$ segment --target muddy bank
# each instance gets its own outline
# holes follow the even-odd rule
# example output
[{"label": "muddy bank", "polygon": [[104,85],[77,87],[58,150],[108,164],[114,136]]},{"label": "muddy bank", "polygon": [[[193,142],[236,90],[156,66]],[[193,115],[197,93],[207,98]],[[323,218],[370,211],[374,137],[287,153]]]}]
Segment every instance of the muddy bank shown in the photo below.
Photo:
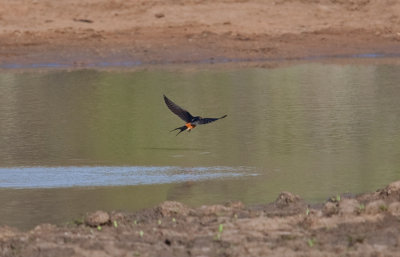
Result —
[{"label": "muddy bank", "polygon": [[165,1],[153,0],[128,1],[118,0],[98,0],[94,1],[78,0],[44,1],[24,0],[10,1],[0,0],[0,68],[46,67],[73,67],[134,66],[146,64],[197,63],[262,60],[272,61],[281,60],[293,60],[318,56],[335,56],[371,53],[390,54],[400,54],[400,2],[389,0],[356,0],[348,1],[326,0],[278,0],[274,1],[240,0],[211,1],[205,0],[182,1],[170,0]]},{"label": "muddy bank", "polygon": [[165,202],[154,208],[135,213],[105,212],[100,211],[89,214],[83,219],[66,226],[58,226],[47,224],[40,225],[28,232],[21,232],[9,227],[0,227],[0,255],[5,257],[10,256],[221,256],[397,256],[400,249],[400,180],[372,193],[368,193],[353,197],[342,195],[334,196],[326,202],[311,207],[298,196],[287,192],[282,192],[274,203],[256,206],[245,206],[238,201],[222,205],[203,206],[198,208],[190,208],[178,202]]}]

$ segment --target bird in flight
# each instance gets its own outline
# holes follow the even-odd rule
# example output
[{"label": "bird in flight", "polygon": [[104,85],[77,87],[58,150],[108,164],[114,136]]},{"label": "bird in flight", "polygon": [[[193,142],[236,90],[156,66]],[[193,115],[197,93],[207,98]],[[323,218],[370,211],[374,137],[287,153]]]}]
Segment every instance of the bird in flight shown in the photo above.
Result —
[{"label": "bird in flight", "polygon": [[199,116],[192,116],[189,112],[184,109],[180,107],[169,99],[164,95],[164,100],[167,106],[170,110],[184,121],[187,123],[184,126],[176,128],[170,131],[171,132],[176,130],[180,130],[177,134],[177,135],[186,130],[189,132],[198,125],[200,125],[210,123],[226,117],[228,115],[224,115],[218,118],[203,118]]}]

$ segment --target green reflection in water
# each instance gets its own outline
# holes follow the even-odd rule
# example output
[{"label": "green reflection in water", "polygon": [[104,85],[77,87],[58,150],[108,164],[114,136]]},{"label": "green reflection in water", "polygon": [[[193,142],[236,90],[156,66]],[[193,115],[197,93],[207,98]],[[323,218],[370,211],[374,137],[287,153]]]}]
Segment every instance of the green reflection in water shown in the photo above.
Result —
[{"label": "green reflection in water", "polygon": [[[400,177],[400,86],[400,65],[332,65],[304,64],[285,68],[271,69],[212,69],[168,71],[164,70],[109,72],[89,70],[62,72],[0,73],[0,165],[4,167],[17,166],[113,165],[194,167],[199,166],[252,166],[260,176],[163,185],[123,187],[26,190],[1,190],[0,204],[7,207],[0,210],[1,223],[27,227],[43,221],[60,222],[94,209],[110,209],[132,210],[152,206],[164,200],[178,200],[193,205],[222,202],[229,200],[241,200],[247,203],[261,203],[274,200],[279,192],[286,190],[299,194],[309,201],[317,201],[342,192],[356,193],[373,190]],[[197,128],[192,132],[176,136],[168,131],[184,123],[167,109],[162,99],[163,93],[195,115],[215,117],[228,114],[226,119]]]}]

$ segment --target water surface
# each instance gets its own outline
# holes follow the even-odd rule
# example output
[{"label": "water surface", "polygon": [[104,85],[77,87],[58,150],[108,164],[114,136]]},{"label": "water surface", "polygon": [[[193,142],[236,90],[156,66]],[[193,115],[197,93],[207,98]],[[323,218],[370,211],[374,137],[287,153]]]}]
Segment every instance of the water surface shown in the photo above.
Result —
[{"label": "water surface", "polygon": [[113,186],[136,185],[159,184],[192,181],[249,175],[258,175],[245,172],[250,169],[243,167],[199,167],[155,166],[123,166],[119,167],[107,166],[81,166],[75,167],[71,166],[63,167],[50,167],[39,166],[35,167],[24,167],[0,168],[0,182],[3,188],[55,188],[85,186]]},{"label": "water surface", "polygon": [[[171,70],[101,71],[92,70],[29,72],[0,72],[0,205],[0,223],[26,228],[41,222],[65,222],[92,210],[134,210],[152,206],[164,200],[177,200],[195,206],[232,200],[240,200],[249,204],[271,202],[282,191],[294,192],[311,202],[323,200],[330,196],[344,192],[357,193],[374,190],[400,177],[400,65],[352,65],[303,64],[273,69],[251,68],[233,69],[204,68],[196,70],[181,69]],[[184,123],[167,109],[162,99],[163,93],[195,115],[214,117],[228,114],[227,118],[176,136],[170,130]]]}]

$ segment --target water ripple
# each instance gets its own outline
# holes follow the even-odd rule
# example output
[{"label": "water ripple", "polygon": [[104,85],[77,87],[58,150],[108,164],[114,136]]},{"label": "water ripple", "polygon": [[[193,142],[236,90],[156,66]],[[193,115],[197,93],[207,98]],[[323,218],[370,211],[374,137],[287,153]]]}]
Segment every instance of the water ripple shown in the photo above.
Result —
[{"label": "water ripple", "polygon": [[232,177],[248,175],[251,169],[247,167],[228,167],[224,166],[204,167],[189,167],[167,166],[80,166],[58,167],[45,167],[40,166],[36,167],[22,167],[0,168],[0,188],[54,188],[84,186],[113,186],[134,185],[157,184],[172,183]]}]

